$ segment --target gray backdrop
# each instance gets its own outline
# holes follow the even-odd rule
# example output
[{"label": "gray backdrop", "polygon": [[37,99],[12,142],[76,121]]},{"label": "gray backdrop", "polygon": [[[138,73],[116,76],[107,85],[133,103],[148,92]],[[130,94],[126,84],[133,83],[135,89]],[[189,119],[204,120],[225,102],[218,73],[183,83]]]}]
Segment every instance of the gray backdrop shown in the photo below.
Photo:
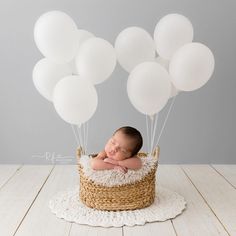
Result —
[{"label": "gray backdrop", "polygon": [[[118,0],[76,0],[72,1],[64,0],[43,0],[39,1],[21,0],[22,1],[9,0],[1,1],[0,12],[0,25],[1,33],[0,56],[1,73],[0,84],[1,131],[0,133],[1,163],[49,164],[53,162],[53,154],[62,157],[68,157],[64,162],[75,163],[75,158],[69,159],[75,154],[76,144],[71,127],[58,116],[52,104],[42,97],[35,89],[32,80],[32,70],[37,61],[43,58],[33,41],[33,32],[34,24],[40,15],[51,10],[61,10],[70,15],[76,22],[79,28],[87,30],[109,41],[114,45],[116,37],[120,31],[129,26],[136,26],[143,27],[152,35],[156,24],[160,18],[170,13],[179,13],[189,17],[194,27],[194,41],[204,43],[214,52],[216,62],[214,74],[207,84],[199,90],[182,93],[177,96],[175,103],[160,141],[161,152],[160,163],[232,163],[236,164],[235,149],[236,130],[234,122],[236,117],[235,108],[235,62],[236,4],[234,0],[198,0],[181,0],[177,1],[163,0]],[[96,87],[98,92],[99,102],[97,110],[89,123],[89,152],[96,152],[103,148],[105,142],[115,129],[124,125],[134,126],[140,130],[146,139],[146,133],[145,116],[134,109],[128,99],[126,92],[126,83],[128,75],[118,64],[110,79]],[[167,111],[169,104],[160,113],[158,133]],[[54,162],[60,164],[62,159],[58,157]],[[50,153],[47,159],[45,153]],[[143,150],[146,151],[146,143]]]}]

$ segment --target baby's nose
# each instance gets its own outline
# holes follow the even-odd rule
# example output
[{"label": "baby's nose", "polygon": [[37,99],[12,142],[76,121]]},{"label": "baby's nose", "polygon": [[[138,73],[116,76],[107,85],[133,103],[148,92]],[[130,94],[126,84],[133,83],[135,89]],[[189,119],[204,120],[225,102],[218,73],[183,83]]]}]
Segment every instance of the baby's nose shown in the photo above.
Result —
[{"label": "baby's nose", "polygon": [[117,147],[113,147],[112,150],[112,152],[115,152],[113,153],[117,152]]}]

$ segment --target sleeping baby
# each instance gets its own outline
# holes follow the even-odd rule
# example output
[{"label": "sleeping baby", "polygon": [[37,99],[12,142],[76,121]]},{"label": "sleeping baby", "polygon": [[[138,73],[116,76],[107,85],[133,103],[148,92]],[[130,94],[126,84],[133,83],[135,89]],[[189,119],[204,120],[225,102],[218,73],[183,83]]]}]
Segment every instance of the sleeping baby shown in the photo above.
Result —
[{"label": "sleeping baby", "polygon": [[98,153],[98,155],[91,160],[91,166],[94,170],[115,169],[125,173],[130,169],[134,169],[134,170],[142,168],[142,163],[140,159],[137,155],[143,144],[143,140],[141,135],[139,131],[132,127],[126,126],[120,128],[114,132],[113,136],[109,139],[105,146],[104,150]]}]

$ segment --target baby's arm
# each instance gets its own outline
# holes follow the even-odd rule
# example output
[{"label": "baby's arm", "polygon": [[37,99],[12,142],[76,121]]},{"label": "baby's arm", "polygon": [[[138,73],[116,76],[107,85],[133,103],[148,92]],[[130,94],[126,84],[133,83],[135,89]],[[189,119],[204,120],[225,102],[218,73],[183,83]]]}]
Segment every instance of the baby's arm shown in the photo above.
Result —
[{"label": "baby's arm", "polygon": [[136,156],[129,158],[118,162],[118,165],[124,167],[128,168],[129,169],[140,169],[142,167],[142,163],[140,158]]},{"label": "baby's arm", "polygon": [[101,151],[97,156],[91,159],[91,165],[92,169],[97,170],[112,169],[116,166],[113,164],[104,162],[105,157],[106,159],[106,155],[105,151]]}]

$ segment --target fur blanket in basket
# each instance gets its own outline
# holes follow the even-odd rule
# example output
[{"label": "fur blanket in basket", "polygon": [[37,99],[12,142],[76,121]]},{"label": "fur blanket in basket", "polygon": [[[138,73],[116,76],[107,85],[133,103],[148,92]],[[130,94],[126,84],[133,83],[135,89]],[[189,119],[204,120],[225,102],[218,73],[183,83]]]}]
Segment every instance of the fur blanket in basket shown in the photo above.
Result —
[{"label": "fur blanket in basket", "polygon": [[157,161],[155,158],[149,156],[144,158],[141,158],[142,162],[142,168],[137,170],[133,170],[129,169],[127,173],[123,173],[117,170],[111,169],[113,170],[94,170],[91,168],[90,161],[91,157],[90,157],[86,155],[82,155],[80,159],[80,163],[83,168],[84,173],[88,178],[96,183],[103,185],[108,187],[121,185],[126,184],[133,183],[140,180],[145,176],[154,168]]}]

